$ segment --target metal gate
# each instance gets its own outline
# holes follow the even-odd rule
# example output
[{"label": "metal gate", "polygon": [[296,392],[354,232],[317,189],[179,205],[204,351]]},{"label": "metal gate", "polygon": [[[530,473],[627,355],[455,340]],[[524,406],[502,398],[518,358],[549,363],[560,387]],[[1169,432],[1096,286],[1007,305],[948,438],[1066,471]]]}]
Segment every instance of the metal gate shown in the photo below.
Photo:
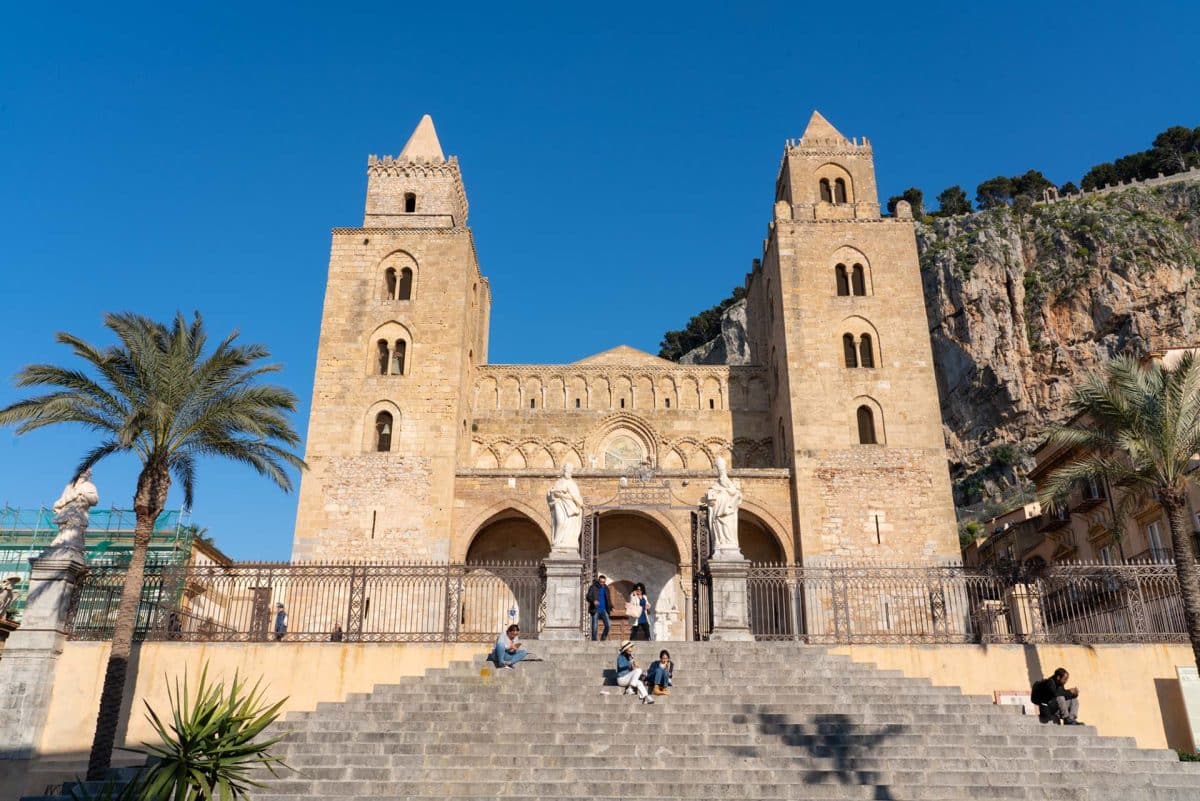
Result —
[{"label": "metal gate", "polygon": [[708,640],[712,627],[712,612],[711,579],[708,568],[709,558],[712,552],[712,546],[706,510],[692,511],[693,587],[692,601],[693,641]]}]

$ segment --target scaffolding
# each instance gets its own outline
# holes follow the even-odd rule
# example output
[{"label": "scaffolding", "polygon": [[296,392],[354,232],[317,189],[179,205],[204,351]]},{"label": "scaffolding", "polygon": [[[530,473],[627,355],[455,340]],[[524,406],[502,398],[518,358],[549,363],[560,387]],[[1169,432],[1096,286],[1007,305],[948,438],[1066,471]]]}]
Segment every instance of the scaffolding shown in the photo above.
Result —
[{"label": "scaffolding", "polygon": [[[16,604],[8,609],[8,617],[19,620],[28,588],[30,569],[29,560],[41,554],[59,533],[53,510],[47,507],[15,507],[5,504],[0,510],[0,583],[11,577],[19,577]],[[117,566],[127,563],[132,551],[136,516],[134,510],[113,508],[107,509],[94,509],[89,512],[89,525],[85,535],[85,558],[90,565]],[[196,530],[188,524],[188,513],[184,510],[165,510],[157,517],[151,537],[147,557],[147,564],[165,566],[184,564],[190,555]]]}]

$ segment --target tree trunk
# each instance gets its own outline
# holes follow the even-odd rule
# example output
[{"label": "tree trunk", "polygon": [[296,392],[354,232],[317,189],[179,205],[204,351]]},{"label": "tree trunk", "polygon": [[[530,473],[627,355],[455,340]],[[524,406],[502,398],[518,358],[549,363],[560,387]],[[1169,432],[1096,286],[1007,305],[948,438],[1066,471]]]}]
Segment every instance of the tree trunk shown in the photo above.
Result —
[{"label": "tree trunk", "polygon": [[1170,529],[1174,556],[1187,629],[1197,667],[1200,670],[1200,567],[1197,563],[1186,513],[1186,498],[1181,494],[1177,496],[1160,498]]},{"label": "tree trunk", "polygon": [[169,472],[165,466],[145,466],[139,476],[134,502],[135,524],[133,551],[122,589],[105,676],[87,774],[88,781],[102,781],[110,766],[123,699],[127,671],[142,593],[147,553],[154,526],[165,505],[170,484]]}]

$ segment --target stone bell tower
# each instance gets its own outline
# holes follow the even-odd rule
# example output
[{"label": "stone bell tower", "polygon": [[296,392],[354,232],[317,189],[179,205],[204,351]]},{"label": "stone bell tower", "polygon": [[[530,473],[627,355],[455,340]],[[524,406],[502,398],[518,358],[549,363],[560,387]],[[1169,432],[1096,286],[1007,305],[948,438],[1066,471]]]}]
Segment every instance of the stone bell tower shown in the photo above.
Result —
[{"label": "stone bell tower", "polygon": [[374,559],[411,562],[448,559],[456,459],[469,445],[470,391],[475,366],[486,361],[489,289],[479,269],[467,220],[468,204],[457,158],[445,158],[431,118],[425,115],[398,156],[370,157],[363,227],[334,229],[305,454],[310,469],[302,478],[293,552],[294,560]]},{"label": "stone bell tower", "polygon": [[959,558],[944,442],[911,213],[904,203],[893,218],[880,216],[871,144],[865,139],[847,139],[816,111],[801,138],[787,142],[776,187],[774,218],[765,243],[761,268],[752,275],[750,290],[751,313],[765,329],[760,334],[771,379],[771,416],[784,465],[793,468],[797,536],[803,561],[880,559],[895,563],[925,563]]}]

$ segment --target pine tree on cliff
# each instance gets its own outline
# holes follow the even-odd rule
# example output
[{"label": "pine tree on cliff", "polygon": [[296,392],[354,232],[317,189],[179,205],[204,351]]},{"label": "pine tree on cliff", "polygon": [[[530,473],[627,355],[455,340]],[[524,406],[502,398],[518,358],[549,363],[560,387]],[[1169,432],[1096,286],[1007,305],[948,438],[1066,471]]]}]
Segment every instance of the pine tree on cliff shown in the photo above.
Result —
[{"label": "pine tree on cliff", "polygon": [[219,457],[243,463],[287,491],[293,486],[285,468],[305,468],[304,462],[290,450],[301,442],[287,418],[297,405],[295,395],[281,387],[258,382],[279,367],[261,363],[270,353],[261,345],[236,345],[233,333],[205,356],[206,334],[199,313],[190,324],[179,314],[170,326],[134,314],[107,314],[105,323],[120,343],[103,349],[65,332],[56,337],[84,361],[85,370],[46,364],[29,365],[16,376],[18,386],[51,388],[49,394],[22,400],[0,411],[0,425],[15,425],[19,434],[57,423],[77,424],[99,434],[101,441],[81,458],[75,476],[112,454],[131,453],[142,462],[133,501],[136,519],[133,550],[123,585],[103,687],[87,775],[89,780],[102,780],[111,761],[144,576],[147,551],[155,523],[166,504],[173,476],[180,484],[185,506],[192,507],[197,461],[203,457]]}]

